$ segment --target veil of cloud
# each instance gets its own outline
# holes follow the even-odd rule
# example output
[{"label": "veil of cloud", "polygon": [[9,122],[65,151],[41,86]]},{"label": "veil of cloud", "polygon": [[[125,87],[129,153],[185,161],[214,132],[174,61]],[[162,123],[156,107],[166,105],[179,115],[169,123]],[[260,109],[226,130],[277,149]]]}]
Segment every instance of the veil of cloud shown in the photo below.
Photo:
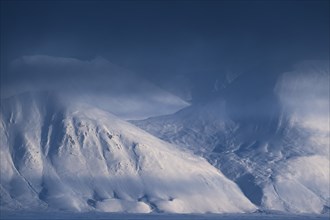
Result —
[{"label": "veil of cloud", "polygon": [[8,75],[3,83],[2,98],[25,92],[34,91],[52,91],[65,97],[83,101],[98,106],[122,117],[126,119],[132,119],[143,118],[158,115],[171,113],[180,109],[188,105],[185,101],[161,89],[149,82],[131,72],[119,67],[100,57],[89,61],[84,61],[72,58],[54,57],[39,55],[34,56],[25,56],[15,60],[11,63]]},{"label": "veil of cloud", "polygon": [[328,156],[329,154],[329,137],[330,133],[329,122],[330,115],[329,117],[330,108],[329,104],[330,96],[330,82],[329,61],[306,61],[295,65],[295,67],[292,71],[284,73],[279,79],[276,85],[275,90],[280,103],[282,112],[287,112],[290,116],[290,121],[291,125],[297,125],[310,133],[311,140],[313,144],[310,144],[310,147],[320,146],[317,150]]}]

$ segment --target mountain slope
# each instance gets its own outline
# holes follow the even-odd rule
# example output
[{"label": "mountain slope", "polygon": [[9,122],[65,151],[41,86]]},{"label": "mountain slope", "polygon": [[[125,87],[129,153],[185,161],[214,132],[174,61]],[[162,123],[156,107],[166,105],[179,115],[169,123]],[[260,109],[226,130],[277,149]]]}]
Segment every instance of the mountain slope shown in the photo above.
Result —
[{"label": "mountain slope", "polygon": [[217,213],[228,212],[251,212],[257,208],[245,197],[236,184],[226,178],[223,174],[213,167],[205,160],[190,153],[181,150],[100,109],[84,104],[74,102],[49,92],[28,93],[1,100],[1,127],[0,131],[1,141],[0,150],[1,182],[0,186],[1,209],[43,209],[83,211],[94,210],[109,212],[153,212],[198,213],[213,212]]},{"label": "mountain slope", "polygon": [[243,96],[244,92],[236,90],[244,87],[245,81],[229,86],[223,93],[222,97],[203,103],[194,104],[172,115],[162,116],[139,121],[131,121],[136,125],[162,139],[176,144],[206,158],[210,163],[217,167],[230,179],[236,182],[247,197],[256,205],[263,209],[267,209],[294,212],[320,213],[329,211],[330,203],[329,136],[329,62],[304,62],[295,66],[293,71],[282,74],[274,88],[273,95],[263,99],[262,95],[257,94],[259,99],[252,97],[255,102],[241,106],[241,102],[231,98]]}]

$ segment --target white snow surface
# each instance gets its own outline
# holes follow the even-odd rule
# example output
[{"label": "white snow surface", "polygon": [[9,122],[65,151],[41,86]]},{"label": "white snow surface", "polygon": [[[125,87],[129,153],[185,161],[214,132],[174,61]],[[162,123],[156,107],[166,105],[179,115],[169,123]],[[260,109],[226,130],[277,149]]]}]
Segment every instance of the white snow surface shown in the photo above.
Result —
[{"label": "white snow surface", "polygon": [[217,169],[209,164],[206,160],[187,151],[181,150],[174,145],[161,140],[105,111],[85,103],[62,101],[61,97],[51,92],[30,92],[1,100],[0,159],[0,192],[1,210],[52,210],[117,212],[140,213],[158,212],[179,213],[235,213],[252,212],[256,210],[256,206],[249,201],[234,182],[228,179]]}]

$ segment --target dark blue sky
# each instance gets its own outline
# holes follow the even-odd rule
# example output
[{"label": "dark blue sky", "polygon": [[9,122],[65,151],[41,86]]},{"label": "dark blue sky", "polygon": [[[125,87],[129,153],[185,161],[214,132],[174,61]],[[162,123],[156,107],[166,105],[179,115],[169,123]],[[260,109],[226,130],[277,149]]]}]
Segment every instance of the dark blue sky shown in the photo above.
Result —
[{"label": "dark blue sky", "polygon": [[158,82],[184,74],[189,76],[192,81],[199,80],[201,74],[212,81],[221,70],[228,69],[235,71],[243,71],[270,63],[272,67],[287,64],[306,59],[329,59],[329,1],[183,1],[14,1],[10,1],[1,1],[1,49],[2,77],[5,78],[7,63],[16,58],[26,55],[34,55],[38,54],[63,57],[71,57],[86,60],[101,56],[112,62]]}]

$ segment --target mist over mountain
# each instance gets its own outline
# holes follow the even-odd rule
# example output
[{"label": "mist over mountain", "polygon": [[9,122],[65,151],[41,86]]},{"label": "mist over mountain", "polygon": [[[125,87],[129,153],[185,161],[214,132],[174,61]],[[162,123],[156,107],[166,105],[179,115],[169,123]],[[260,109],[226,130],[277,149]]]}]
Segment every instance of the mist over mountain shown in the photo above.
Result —
[{"label": "mist over mountain", "polygon": [[[297,213],[327,213],[329,209],[329,84],[329,61],[305,61],[292,66],[292,71],[280,73],[274,85],[267,84],[268,93],[260,94],[259,99],[254,91],[243,91],[252,86],[247,83],[254,83],[241,76],[236,77],[214,91],[213,96],[202,101],[194,102],[189,106],[181,99],[143,80],[132,84],[124,79],[134,79],[134,75],[127,76],[121,69],[114,73],[114,87],[102,87],[102,82],[94,84],[87,81],[76,82],[73,77],[64,82],[54,80],[47,82],[26,80],[24,84],[34,89],[17,88],[15,93],[1,99],[1,206],[2,210],[31,209],[80,211],[131,212],[217,213],[232,212],[252,212],[258,209],[262,211],[270,210]],[[128,121],[149,132],[144,132],[122,119],[127,119],[127,110],[114,102],[123,103],[129,98],[143,107],[154,106],[157,113],[157,108],[169,107],[166,98],[179,102],[180,111],[162,116],[150,117],[144,109],[140,110],[147,119]],[[29,71],[28,66],[40,77],[40,70],[54,70],[52,62],[56,61],[56,72],[63,65],[65,70],[76,71],[76,67],[68,69],[67,62],[81,62],[76,60],[39,56],[23,58],[12,63],[17,70]],[[100,63],[108,68],[109,62],[102,59],[90,62],[98,67]],[[42,59],[45,66],[34,66],[30,62]],[[122,93],[125,86],[138,93]],[[139,101],[138,97],[145,88],[150,88]],[[82,69],[87,71],[95,71],[94,67],[90,70],[87,64]],[[128,119],[137,114],[134,108]],[[102,99],[102,93],[112,94]],[[148,95],[160,97],[148,99]],[[95,95],[98,84],[100,89]]]},{"label": "mist over mountain", "polygon": [[[168,218],[168,213],[185,213],[184,220],[194,213],[198,213],[197,219],[220,213],[234,213],[235,220],[237,213],[246,213],[247,219],[259,216],[274,218],[273,213],[282,213],[285,218],[302,214],[314,218],[327,218],[330,212],[330,158],[329,133],[330,91],[329,54],[330,24],[329,1],[61,1],[27,1],[5,0],[1,2],[0,93],[1,100],[0,125],[0,218],[15,217],[15,212],[26,218],[39,212],[49,216],[53,213],[89,212],[86,218],[94,213],[134,213],[145,213],[141,216]],[[181,218],[174,214],[171,218]]]},{"label": "mist over mountain", "polygon": [[80,100],[109,111],[125,119],[141,119],[153,116],[172,113],[190,104],[181,99],[160,88],[144,78],[139,77],[134,73],[119,67],[100,57],[94,59],[90,61],[84,61],[71,58],[55,57],[40,55],[34,56],[25,56],[11,62],[9,70],[11,74],[4,78],[4,83],[1,94],[3,98],[17,95],[21,93],[32,91],[52,91],[63,96],[69,102]]}]

